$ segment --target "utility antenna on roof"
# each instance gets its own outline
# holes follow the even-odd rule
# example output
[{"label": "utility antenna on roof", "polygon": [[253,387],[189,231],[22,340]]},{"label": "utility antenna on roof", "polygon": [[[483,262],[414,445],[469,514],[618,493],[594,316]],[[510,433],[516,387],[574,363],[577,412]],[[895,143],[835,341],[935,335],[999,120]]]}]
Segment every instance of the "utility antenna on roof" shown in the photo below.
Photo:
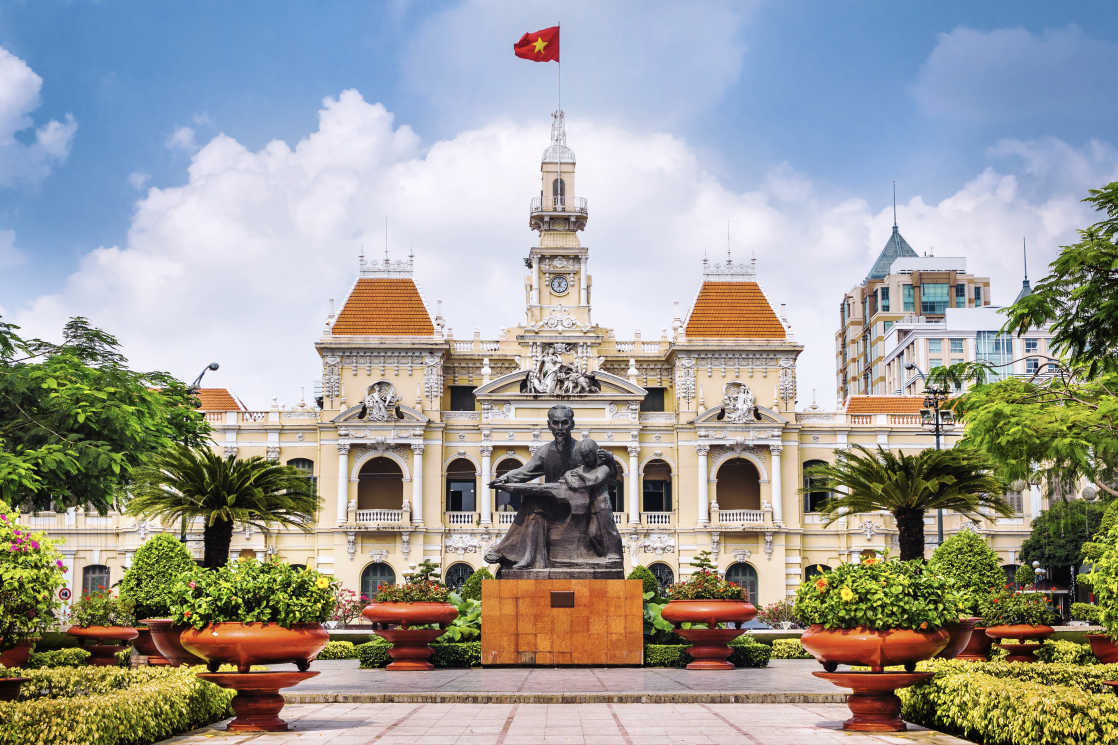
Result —
[{"label": "utility antenna on roof", "polygon": [[727,222],[727,259],[728,263],[732,261],[731,248],[731,223],[729,219]]},{"label": "utility antenna on roof", "polygon": [[388,233],[388,219],[385,215],[385,243],[384,247],[385,253],[385,262],[387,267],[389,260]]}]

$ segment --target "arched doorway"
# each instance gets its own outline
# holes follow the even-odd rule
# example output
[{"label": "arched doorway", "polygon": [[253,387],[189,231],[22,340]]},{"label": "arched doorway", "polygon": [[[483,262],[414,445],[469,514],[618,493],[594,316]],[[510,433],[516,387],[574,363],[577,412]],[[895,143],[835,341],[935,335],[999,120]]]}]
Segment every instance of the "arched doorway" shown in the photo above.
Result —
[{"label": "arched doorway", "polygon": [[808,469],[828,465],[824,460],[810,460],[803,463],[803,497],[805,513],[816,513],[820,511],[823,505],[830,496],[829,492],[822,488],[822,481],[820,477],[811,475]]},{"label": "arched doorway", "polygon": [[646,464],[644,468],[642,503],[642,511],[647,512],[672,512],[672,476],[670,464],[660,459],[653,459]]},{"label": "arched doorway", "polygon": [[[521,497],[502,490],[497,490],[495,495],[496,501],[495,509],[499,512],[514,512],[519,509],[521,502]],[[512,470],[519,468],[523,465],[517,458],[506,458],[498,463],[495,473],[497,478]]]},{"label": "arched doorway", "polygon": [[804,579],[805,581],[822,574],[831,570],[830,566],[822,564],[812,564],[805,568],[804,573]]},{"label": "arched doorway", "polygon": [[403,474],[399,465],[389,458],[377,457],[366,462],[358,473],[358,491],[357,504],[358,510],[388,509],[397,510],[401,509],[403,501]]},{"label": "arched doorway", "polygon": [[666,564],[657,562],[652,564],[648,567],[650,571],[656,579],[660,587],[662,594],[668,587],[674,583],[674,573],[670,566]]},{"label": "arched doorway", "polygon": [[395,585],[396,577],[394,570],[387,563],[375,562],[366,566],[361,575],[361,594],[372,600],[376,594],[378,585]]},{"label": "arched doorway", "polygon": [[732,458],[721,465],[717,473],[717,488],[716,493],[719,510],[760,510],[760,477],[756,466],[751,462],[742,458]]},{"label": "arched doorway", "polygon": [[743,562],[737,562],[728,567],[725,575],[727,580],[741,586],[745,591],[747,601],[757,604],[758,592],[758,576],[755,568],[750,564]]},{"label": "arched doorway", "polygon": [[469,565],[465,563],[460,562],[451,565],[446,571],[445,580],[447,587],[453,590],[459,590],[473,572],[473,568]]},{"label": "arched doorway", "polygon": [[446,512],[475,512],[477,508],[476,501],[476,471],[472,462],[462,457],[453,461],[448,465],[446,475]]},{"label": "arched doorway", "polygon": [[82,594],[92,594],[106,591],[110,584],[110,571],[107,565],[94,564],[83,567],[82,578]]}]

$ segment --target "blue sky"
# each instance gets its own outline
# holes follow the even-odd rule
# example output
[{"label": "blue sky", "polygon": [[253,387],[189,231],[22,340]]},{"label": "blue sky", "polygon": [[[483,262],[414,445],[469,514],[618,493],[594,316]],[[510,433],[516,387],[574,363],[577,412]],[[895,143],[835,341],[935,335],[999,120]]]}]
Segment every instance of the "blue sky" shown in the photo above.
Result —
[{"label": "blue sky", "polygon": [[[318,375],[312,346],[330,295],[341,298],[353,276],[351,241],[364,244],[388,215],[397,249],[416,249],[420,283],[429,302],[444,299],[449,322],[463,336],[476,326],[488,336],[520,319],[518,259],[531,240],[524,217],[555,96],[555,67],[516,60],[510,47],[522,32],[563,21],[563,101],[592,218],[583,240],[593,250],[598,321],[651,334],[669,325],[673,298],[687,304],[698,281],[697,256],[723,250],[729,220],[735,251],[757,253],[762,283],[775,302],[786,302],[807,349],[800,363],[802,405],[814,387],[822,404],[832,401],[834,309],[888,236],[890,184],[896,178],[902,231],[916,250],[965,256],[995,281],[995,300],[1010,301],[1018,285],[1020,235],[1029,234],[1038,269],[1089,215],[1076,204],[1088,188],[1117,177],[1114,134],[1118,129],[1118,6],[1107,2],[917,2],[581,3],[521,3],[81,2],[0,2],[0,44],[10,64],[0,67],[0,310],[40,334],[72,312],[85,314],[121,335],[138,365],[171,369],[187,378],[211,356],[224,358],[220,381],[260,406],[274,393],[289,402]],[[331,161],[311,180],[271,176],[251,183],[257,194],[213,193],[213,185],[269,160],[268,144],[279,139],[293,151],[283,166],[305,175],[315,136],[342,151],[368,136],[369,160],[358,167]],[[277,337],[301,350],[292,360],[259,369],[268,346],[244,346],[237,333]],[[300,278],[300,301],[275,310],[284,276]],[[480,186],[485,220],[456,212]],[[659,265],[635,268],[647,242],[658,243]],[[401,178],[416,180],[405,201],[392,191]],[[312,211],[316,221],[276,213]],[[339,103],[330,125],[325,98]],[[227,254],[249,244],[236,263]]]}]

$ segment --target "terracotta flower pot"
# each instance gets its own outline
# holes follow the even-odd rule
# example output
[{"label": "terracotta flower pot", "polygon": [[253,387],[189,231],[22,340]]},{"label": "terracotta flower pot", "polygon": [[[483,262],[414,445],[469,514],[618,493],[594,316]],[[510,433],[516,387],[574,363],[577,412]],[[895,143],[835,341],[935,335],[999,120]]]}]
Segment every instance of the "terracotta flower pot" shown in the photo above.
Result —
[{"label": "terracotta flower pot", "polygon": [[986,634],[980,618],[974,627],[967,643],[955,659],[971,661],[989,661],[993,639]]},{"label": "terracotta flower pot", "polygon": [[[722,629],[718,626],[723,623],[743,624],[756,616],[756,608],[749,602],[738,600],[710,599],[692,599],[688,600],[672,600],[662,609],[662,617],[676,626],[676,633],[693,644],[687,651],[694,660],[687,665],[687,669],[716,670],[734,670],[734,665],[727,660],[732,652],[728,643],[745,632],[739,628]],[[679,629],[682,623],[704,623],[709,627],[705,629]]]},{"label": "terracotta flower pot", "polygon": [[169,665],[173,666],[202,664],[206,661],[189,652],[182,647],[179,636],[187,627],[175,626],[170,619],[156,619],[151,618],[142,620],[149,630],[152,641],[160,656],[166,660]]},{"label": "terracotta flower pot", "polygon": [[883,630],[874,630],[862,627],[828,630],[818,623],[807,628],[801,637],[801,643],[823,666],[826,671],[834,672],[839,664],[869,666],[873,672],[883,672],[885,666],[902,665],[910,672],[915,669],[915,662],[933,657],[946,646],[950,639],[950,633],[945,629],[930,631],[915,631],[903,629]]},{"label": "terracotta flower pot", "polygon": [[[430,645],[458,615],[457,609],[449,603],[435,602],[414,602],[408,603],[386,602],[373,602],[361,612],[373,623],[396,625],[400,628],[375,630],[376,634],[393,644],[389,654],[393,661],[386,666],[387,670],[430,670],[434,667],[429,660],[433,652]],[[409,627],[436,624],[438,629],[414,629]]]},{"label": "terracotta flower pot", "polygon": [[1118,644],[1109,636],[1105,634],[1087,634],[1087,638],[1090,644],[1092,652],[1097,659],[1102,663],[1118,663]]},{"label": "terracotta flower pot", "polygon": [[221,622],[198,629],[188,628],[180,634],[180,642],[187,651],[204,659],[210,672],[215,672],[222,663],[236,664],[239,673],[248,673],[251,665],[293,662],[301,672],[305,672],[310,664],[329,641],[329,635],[321,624],[299,624],[286,628],[274,623],[257,623]]},{"label": "terracotta flower pot", "polygon": [[1016,644],[1008,644],[1000,643],[997,645],[1008,652],[1007,661],[1031,663],[1036,662],[1035,653],[1043,644],[1044,640],[1055,631],[1051,626],[1042,625],[1018,624],[1016,625],[995,625],[986,628],[986,635],[994,639],[1014,639],[1020,642]]},{"label": "terracotta flower pot", "polygon": [[138,654],[144,656],[148,665],[168,665],[169,661],[161,655],[155,645],[149,628],[145,626],[137,626],[139,634],[133,644],[134,648]]},{"label": "terracotta flower pot", "polygon": [[0,678],[0,701],[14,701],[18,696],[21,684],[31,679],[27,677],[12,677],[8,678]]},{"label": "terracotta flower pot", "polygon": [[951,636],[947,646],[936,655],[937,658],[950,659],[955,658],[969,645],[975,626],[981,619],[976,617],[960,618],[958,623],[949,625],[945,627]]},{"label": "terracotta flower pot", "polygon": [[86,643],[85,647],[91,654],[88,664],[99,666],[113,666],[117,664],[116,654],[126,648],[126,643],[138,637],[138,629],[131,627],[116,627],[100,626],[80,627],[74,626],[67,630],[67,633]]},{"label": "terracotta flower pot", "polygon": [[18,668],[22,668],[27,662],[34,646],[34,641],[26,641],[0,652],[0,665],[7,667]]}]

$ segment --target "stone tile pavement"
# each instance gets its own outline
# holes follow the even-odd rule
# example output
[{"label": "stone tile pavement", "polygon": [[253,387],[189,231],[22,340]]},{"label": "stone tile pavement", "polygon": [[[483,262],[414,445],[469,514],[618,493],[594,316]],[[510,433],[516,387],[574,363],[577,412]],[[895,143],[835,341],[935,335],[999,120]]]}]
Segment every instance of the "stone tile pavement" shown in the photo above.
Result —
[{"label": "stone tile pavement", "polygon": [[611,704],[425,704],[421,703],[349,704],[289,704],[281,714],[293,728],[288,733],[225,733],[223,723],[164,741],[178,745],[508,745],[829,745],[963,745],[966,741],[913,726],[906,732],[877,735],[841,732],[841,721],[850,714],[843,704]]}]

